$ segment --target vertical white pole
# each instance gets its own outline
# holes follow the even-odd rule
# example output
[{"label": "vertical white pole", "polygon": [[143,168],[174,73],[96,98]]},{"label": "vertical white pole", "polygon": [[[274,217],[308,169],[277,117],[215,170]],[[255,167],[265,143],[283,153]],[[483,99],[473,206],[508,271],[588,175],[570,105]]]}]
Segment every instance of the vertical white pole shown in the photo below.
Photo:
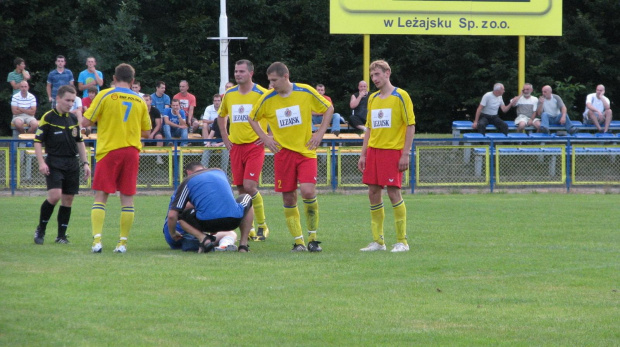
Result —
[{"label": "vertical white pole", "polygon": [[221,11],[219,21],[220,50],[220,94],[223,94],[225,90],[225,84],[229,81],[228,52],[228,27],[226,11],[226,0],[220,0],[221,7]]}]

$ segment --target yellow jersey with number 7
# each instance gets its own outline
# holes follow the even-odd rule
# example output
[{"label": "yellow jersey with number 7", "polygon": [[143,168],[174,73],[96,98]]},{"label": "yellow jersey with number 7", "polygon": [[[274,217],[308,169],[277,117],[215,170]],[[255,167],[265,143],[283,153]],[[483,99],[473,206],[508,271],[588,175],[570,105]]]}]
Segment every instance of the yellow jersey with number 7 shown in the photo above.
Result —
[{"label": "yellow jersey with number 7", "polygon": [[142,98],[130,89],[117,87],[103,90],[96,96],[91,105],[84,114],[84,117],[97,125],[96,161],[100,161],[107,153],[116,149],[123,148],[131,146],[141,150],[142,146],[141,139],[141,132],[152,129],[149,115],[146,104]]}]

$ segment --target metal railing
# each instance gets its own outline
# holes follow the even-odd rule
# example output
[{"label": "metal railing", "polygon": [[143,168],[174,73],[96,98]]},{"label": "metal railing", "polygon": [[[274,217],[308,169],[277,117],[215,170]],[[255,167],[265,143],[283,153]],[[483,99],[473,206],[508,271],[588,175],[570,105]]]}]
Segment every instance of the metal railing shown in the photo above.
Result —
[{"label": "metal railing", "polygon": [[[474,139],[452,139],[418,139],[413,142],[410,169],[403,173],[403,188],[413,192],[417,189],[449,187],[471,187],[488,188],[491,192],[497,187],[520,187],[527,186],[566,187],[594,185],[620,186],[620,138],[590,139],[582,141],[576,139],[548,138],[543,140],[521,139]],[[183,140],[190,145],[179,147],[180,140],[173,140],[173,147],[145,146],[140,155],[140,167],[138,178],[138,189],[174,189],[182,180],[182,168],[188,161],[199,161],[208,167],[220,167],[231,177],[228,151],[223,147],[204,147],[204,140]],[[365,188],[357,165],[361,151],[362,139],[335,139],[325,139],[317,152],[318,168],[317,187],[329,190],[359,190]],[[0,140],[0,186],[11,191],[46,189],[45,178],[38,170],[38,163],[30,140]],[[273,154],[267,150],[260,183],[264,187],[274,187]],[[94,156],[95,140],[85,140],[90,149],[93,172],[97,168]],[[80,185],[82,189],[91,189],[91,179],[81,177]]]}]

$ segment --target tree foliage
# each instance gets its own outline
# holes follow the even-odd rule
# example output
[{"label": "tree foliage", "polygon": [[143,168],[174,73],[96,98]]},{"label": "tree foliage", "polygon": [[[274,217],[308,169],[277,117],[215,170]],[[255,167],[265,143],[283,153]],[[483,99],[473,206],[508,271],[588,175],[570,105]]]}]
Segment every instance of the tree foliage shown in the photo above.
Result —
[{"label": "tree foliage", "polygon": [[[84,66],[85,57],[92,55],[98,59],[98,68],[103,71],[106,85],[110,82],[114,67],[121,62],[128,62],[135,67],[144,92],[153,92],[157,80],[166,81],[168,94],[176,94],[180,79],[186,79],[198,100],[198,112],[202,112],[219,86],[219,41],[207,39],[219,35],[219,1],[201,0],[191,2],[175,0],[55,0],[8,0],[0,2],[0,55],[5,74],[12,70],[14,57],[24,58],[32,75],[31,91],[39,98],[39,115],[47,108],[45,89],[47,75],[54,67],[54,57],[59,54],[65,55],[76,78]],[[419,132],[448,132],[452,120],[472,117],[482,95],[496,82],[503,82],[507,91],[506,100],[517,92],[517,37],[509,37],[371,35],[371,59],[386,59],[393,68],[393,84],[409,91],[414,102]],[[348,102],[363,74],[363,38],[358,35],[329,35],[329,0],[254,0],[234,1],[228,0],[229,36],[247,36],[248,40],[232,40],[228,49],[231,79],[235,60],[246,58],[255,62],[255,80],[263,86],[268,85],[264,70],[274,61],[286,62],[291,71],[291,80],[311,84],[324,83],[338,113],[349,116]],[[534,85],[538,94],[543,85],[549,84],[557,91],[571,90],[573,100],[565,98],[574,116],[581,112],[584,97],[600,83],[605,84],[612,104],[620,86],[620,62],[615,58],[620,52],[620,3],[616,0],[564,0],[563,37],[526,37],[526,80]],[[0,90],[1,128],[6,133],[10,116],[10,86],[6,83]]]}]

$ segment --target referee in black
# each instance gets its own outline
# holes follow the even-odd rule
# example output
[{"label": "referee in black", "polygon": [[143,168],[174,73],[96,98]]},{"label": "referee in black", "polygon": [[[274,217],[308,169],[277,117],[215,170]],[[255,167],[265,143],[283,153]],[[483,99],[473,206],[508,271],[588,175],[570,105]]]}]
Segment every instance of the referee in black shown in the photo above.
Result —
[{"label": "referee in black", "polygon": [[[84,143],[81,136],[80,127],[76,115],[69,112],[75,102],[76,92],[74,87],[70,85],[60,86],[57,92],[55,108],[44,114],[41,118],[34,142],[35,153],[37,158],[40,172],[45,175],[47,186],[47,199],[41,204],[39,223],[34,236],[34,243],[43,244],[47,225],[57,203],[61,200],[61,205],[59,209],[57,218],[58,226],[58,235],[55,242],[62,244],[68,243],[66,232],[69,223],[74,195],[78,194],[80,167],[84,168],[85,177],[89,177],[91,173]],[[48,156],[43,158],[43,146]],[[75,155],[79,155],[79,160]]]}]

